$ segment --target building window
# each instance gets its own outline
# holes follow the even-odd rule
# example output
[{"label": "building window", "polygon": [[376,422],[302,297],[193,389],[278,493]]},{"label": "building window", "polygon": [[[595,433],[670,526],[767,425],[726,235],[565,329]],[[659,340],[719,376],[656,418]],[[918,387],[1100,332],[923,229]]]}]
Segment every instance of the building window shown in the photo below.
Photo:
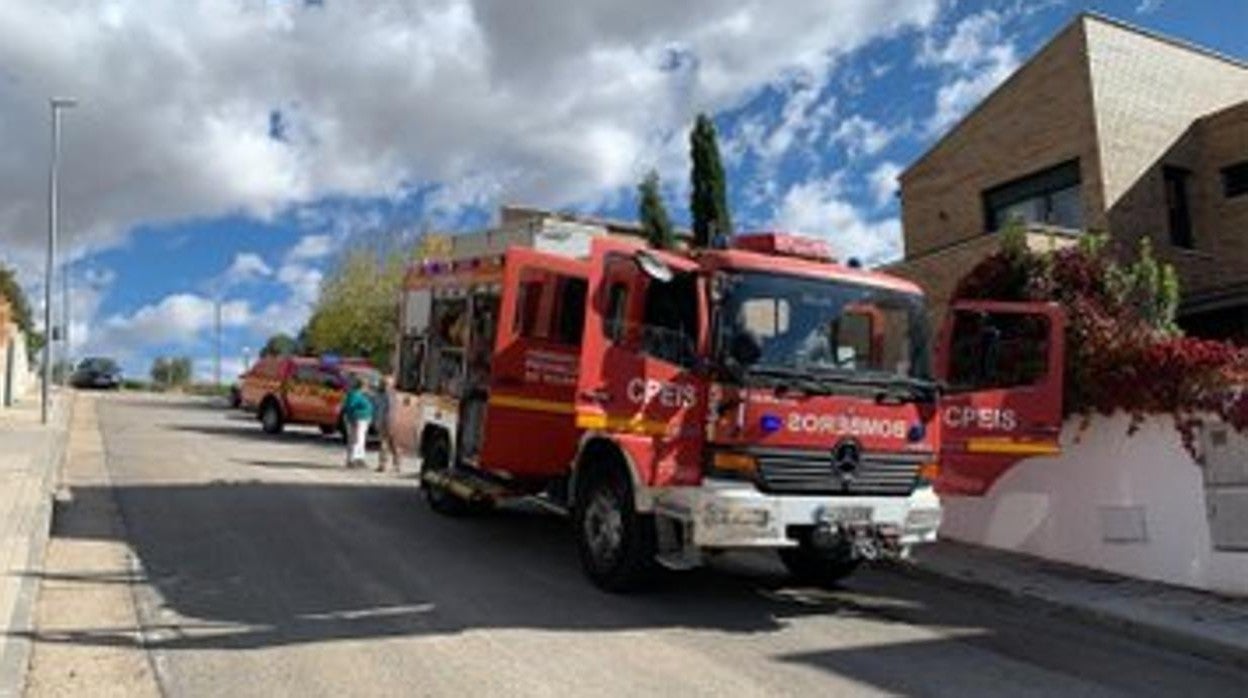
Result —
[{"label": "building window", "polygon": [[1163,173],[1170,239],[1174,246],[1189,249],[1194,248],[1188,198],[1188,182],[1191,172],[1183,168],[1172,166],[1164,166]]},{"label": "building window", "polygon": [[564,276],[559,279],[557,301],[558,305],[554,325],[554,340],[567,345],[580,346],[582,339],[585,316],[585,307],[588,287],[585,279]]},{"label": "building window", "polygon": [[1078,159],[1058,165],[997,186],[982,192],[987,227],[990,232],[998,231],[1011,221],[1017,221],[1025,225],[1040,224],[1056,226],[1071,229],[1081,229],[1083,225],[1083,209],[1080,190],[1081,179]]},{"label": "building window", "polygon": [[1248,160],[1221,168],[1224,196],[1230,198],[1248,194]]}]

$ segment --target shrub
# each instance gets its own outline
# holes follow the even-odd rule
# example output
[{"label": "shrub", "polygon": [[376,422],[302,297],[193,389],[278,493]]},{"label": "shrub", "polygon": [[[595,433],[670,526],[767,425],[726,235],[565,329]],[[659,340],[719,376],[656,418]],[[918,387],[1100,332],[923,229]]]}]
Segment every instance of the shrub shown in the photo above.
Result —
[{"label": "shrub", "polygon": [[999,251],[980,262],[959,283],[953,298],[1057,302],[1067,314],[1064,412],[1067,417],[1112,413],[1120,410],[1130,414],[1132,432],[1147,414],[1171,414],[1187,449],[1194,455],[1194,428],[1199,413],[1215,413],[1242,432],[1248,426],[1248,351],[1231,343],[1183,336],[1175,321],[1180,288],[1173,268],[1156,260],[1146,237],[1130,262],[1119,261],[1127,255],[1115,254],[1103,235],[1087,234],[1076,246],[1040,254],[1029,249],[1021,231],[1010,230]]}]

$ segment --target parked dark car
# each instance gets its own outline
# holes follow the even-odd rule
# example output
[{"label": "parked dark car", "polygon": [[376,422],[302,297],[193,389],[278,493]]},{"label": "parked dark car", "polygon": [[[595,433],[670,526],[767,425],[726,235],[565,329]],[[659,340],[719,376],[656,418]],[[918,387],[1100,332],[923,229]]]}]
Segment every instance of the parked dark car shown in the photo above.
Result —
[{"label": "parked dark car", "polygon": [[82,359],[71,376],[71,383],[75,388],[86,389],[103,389],[112,390],[121,388],[122,379],[120,367],[115,361],[109,358],[97,357]]}]

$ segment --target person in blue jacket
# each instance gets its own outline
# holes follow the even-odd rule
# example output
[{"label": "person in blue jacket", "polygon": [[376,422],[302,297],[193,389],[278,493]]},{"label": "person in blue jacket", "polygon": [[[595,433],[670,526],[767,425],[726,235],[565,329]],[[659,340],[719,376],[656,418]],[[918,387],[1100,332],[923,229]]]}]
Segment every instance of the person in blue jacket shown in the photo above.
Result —
[{"label": "person in blue jacket", "polygon": [[374,412],[373,402],[363,388],[363,382],[359,376],[351,374],[348,379],[349,389],[343,401],[342,410],[347,430],[347,457],[346,468],[366,467],[366,441],[369,428]]}]

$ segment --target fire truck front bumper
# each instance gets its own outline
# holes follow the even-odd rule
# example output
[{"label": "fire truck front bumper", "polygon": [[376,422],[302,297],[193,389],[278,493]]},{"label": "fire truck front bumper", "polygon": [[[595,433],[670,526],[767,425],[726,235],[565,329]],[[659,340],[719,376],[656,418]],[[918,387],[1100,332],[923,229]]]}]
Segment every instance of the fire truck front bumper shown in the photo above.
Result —
[{"label": "fire truck front bumper", "polygon": [[941,517],[939,499],[929,486],[921,486],[907,497],[812,495],[774,495],[761,492],[748,482],[707,479],[700,487],[678,488],[654,493],[654,510],[656,514],[676,519],[691,529],[691,543],[700,548],[790,547],[798,544],[799,538],[812,532],[850,531],[886,539],[902,552],[911,545],[935,541]]}]

